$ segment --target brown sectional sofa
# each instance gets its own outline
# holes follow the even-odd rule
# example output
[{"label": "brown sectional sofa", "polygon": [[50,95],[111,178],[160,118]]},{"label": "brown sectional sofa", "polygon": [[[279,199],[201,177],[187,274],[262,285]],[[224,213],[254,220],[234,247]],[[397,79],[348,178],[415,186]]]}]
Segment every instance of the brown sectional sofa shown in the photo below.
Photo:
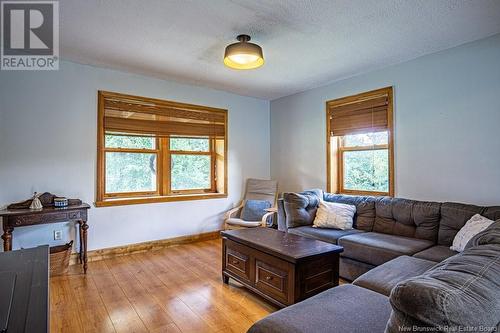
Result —
[{"label": "brown sectional sofa", "polygon": [[[316,206],[322,193],[318,191],[307,191],[297,194],[285,194],[279,205],[279,229],[340,244],[345,247],[344,255],[341,259],[341,276],[355,281],[325,291],[306,300],[278,311],[257,322],[249,329],[248,333],[289,333],[402,332],[499,332],[500,326],[500,207],[483,207],[451,203],[432,203],[390,198],[354,197],[324,194],[325,200],[356,204],[358,209],[355,217],[357,229],[346,231],[311,228],[310,224],[314,218]],[[497,221],[468,242],[465,251],[457,253],[448,248],[458,231],[472,215],[479,213]]]},{"label": "brown sectional sofa", "polygon": [[[351,281],[379,265],[401,256],[411,256],[435,262],[439,262],[457,253],[449,249],[456,234],[474,214],[480,214],[492,220],[500,219],[500,206],[486,207],[455,203],[429,202],[387,197],[353,196],[324,193],[320,190],[310,190],[299,193],[284,193],[278,204],[278,229],[284,231],[337,244],[344,247],[340,262],[340,276],[345,279]],[[326,201],[355,205],[357,210],[354,219],[354,230],[321,229],[311,227],[320,198]]]}]

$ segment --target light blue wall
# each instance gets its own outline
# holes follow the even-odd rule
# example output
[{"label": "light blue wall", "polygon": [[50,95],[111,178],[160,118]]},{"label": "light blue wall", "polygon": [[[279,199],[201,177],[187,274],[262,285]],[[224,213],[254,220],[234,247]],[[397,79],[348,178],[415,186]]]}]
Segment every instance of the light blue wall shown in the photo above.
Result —
[{"label": "light blue wall", "polygon": [[[114,207],[91,208],[89,218],[89,249],[96,249],[199,233],[220,229],[223,213],[241,199],[245,179],[249,177],[269,178],[270,174],[270,125],[269,102],[206,88],[175,83],[117,71],[76,64],[62,61],[59,71],[47,72],[0,72],[0,206],[28,198],[33,191],[42,192],[46,191],[91,203],[95,200],[96,164],[97,90],[105,90],[229,109],[228,141],[229,195],[228,199],[217,199]],[[59,225],[50,225],[15,229],[14,234],[14,248],[27,247],[45,243],[54,243],[52,230],[64,230],[65,240],[75,236],[72,224],[64,223]]]},{"label": "light blue wall", "polygon": [[394,86],[396,191],[396,196],[423,200],[456,201],[480,204],[500,204],[500,34],[495,36],[386,68],[337,82],[318,88],[279,99],[271,102],[271,175],[280,181],[280,188],[284,191],[294,191],[313,187],[326,188],[326,140],[325,101],[387,86]]}]

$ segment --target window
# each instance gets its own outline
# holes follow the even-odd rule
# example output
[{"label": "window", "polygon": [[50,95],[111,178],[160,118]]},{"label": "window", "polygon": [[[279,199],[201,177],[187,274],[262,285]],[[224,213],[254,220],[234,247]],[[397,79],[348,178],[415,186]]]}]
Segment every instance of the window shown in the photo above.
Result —
[{"label": "window", "polygon": [[392,88],[391,87],[343,98],[327,102],[327,147],[328,191],[347,194],[378,195],[394,195],[393,161]]},{"label": "window", "polygon": [[96,206],[103,206],[181,200],[203,199],[227,196],[227,178],[225,174],[227,157],[226,138],[227,110],[218,109],[100,91],[98,95],[99,99],[98,112],[98,146],[97,195]]}]

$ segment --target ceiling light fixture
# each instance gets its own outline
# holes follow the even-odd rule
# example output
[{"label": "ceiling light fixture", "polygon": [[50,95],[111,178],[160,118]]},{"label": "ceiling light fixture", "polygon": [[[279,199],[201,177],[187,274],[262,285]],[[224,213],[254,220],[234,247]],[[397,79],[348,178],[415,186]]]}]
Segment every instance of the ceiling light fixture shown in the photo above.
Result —
[{"label": "ceiling light fixture", "polygon": [[247,35],[240,35],[236,37],[239,42],[228,45],[225,50],[224,63],[227,67],[235,69],[254,69],[260,67],[264,64],[264,61],[262,49],[259,45],[253,43],[249,43],[251,38]]}]

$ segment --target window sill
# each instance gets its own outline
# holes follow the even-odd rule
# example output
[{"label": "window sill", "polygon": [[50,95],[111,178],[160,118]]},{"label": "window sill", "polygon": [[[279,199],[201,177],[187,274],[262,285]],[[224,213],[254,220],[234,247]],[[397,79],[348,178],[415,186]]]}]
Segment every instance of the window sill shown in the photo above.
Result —
[{"label": "window sill", "polygon": [[387,196],[391,197],[394,195],[390,192],[382,192],[372,191],[354,190],[341,190],[337,192],[339,193],[338,194],[352,195],[365,196]]},{"label": "window sill", "polygon": [[100,207],[119,206],[124,205],[145,204],[152,203],[169,202],[182,201],[201,200],[221,198],[227,198],[228,195],[224,193],[204,193],[202,194],[190,194],[178,195],[164,196],[144,197],[128,198],[106,199],[100,201],[96,201],[95,204],[96,207]]}]

